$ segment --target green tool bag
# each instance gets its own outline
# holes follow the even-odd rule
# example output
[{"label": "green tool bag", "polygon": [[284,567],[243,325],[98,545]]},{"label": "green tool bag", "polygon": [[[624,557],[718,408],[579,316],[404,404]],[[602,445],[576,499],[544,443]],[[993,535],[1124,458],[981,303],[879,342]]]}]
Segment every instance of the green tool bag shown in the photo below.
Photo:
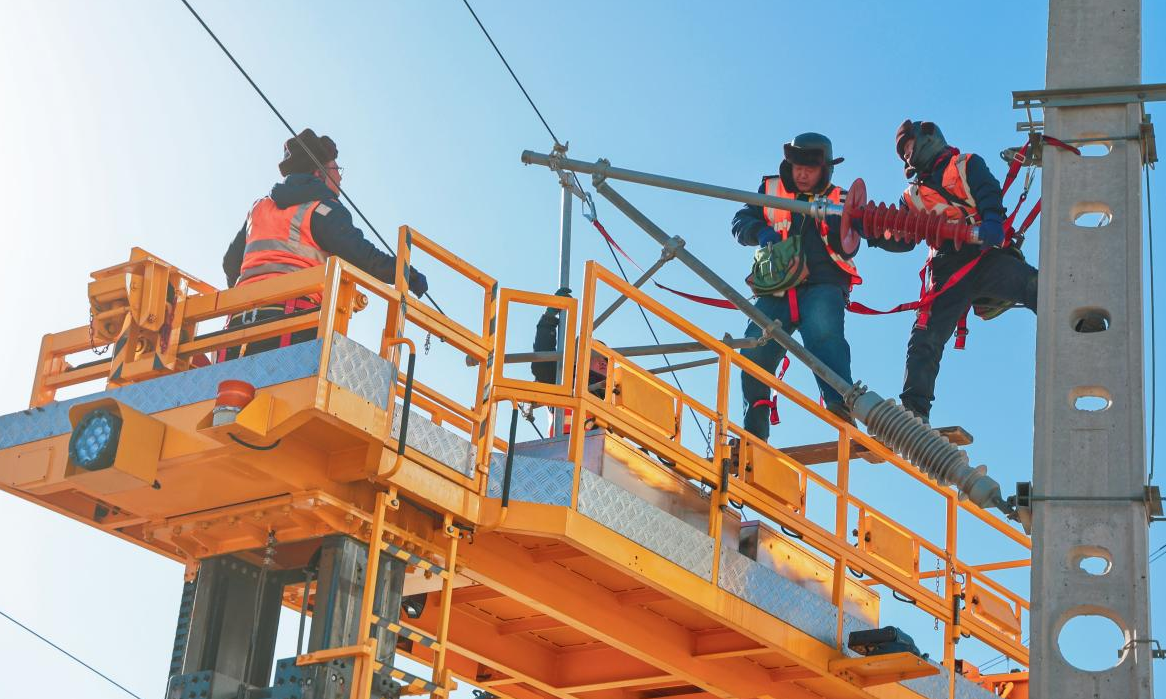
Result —
[{"label": "green tool bag", "polygon": [[781,241],[760,248],[756,251],[751,273],[746,277],[746,282],[757,296],[779,294],[804,282],[810,276],[802,246],[802,235],[792,235]]},{"label": "green tool bag", "polygon": [[[973,313],[982,320],[991,320],[1001,315],[1005,312],[1015,307],[1015,302],[987,297],[982,297],[973,300]],[[1012,245],[1002,249],[1023,262],[1025,258],[1018,245]]]}]

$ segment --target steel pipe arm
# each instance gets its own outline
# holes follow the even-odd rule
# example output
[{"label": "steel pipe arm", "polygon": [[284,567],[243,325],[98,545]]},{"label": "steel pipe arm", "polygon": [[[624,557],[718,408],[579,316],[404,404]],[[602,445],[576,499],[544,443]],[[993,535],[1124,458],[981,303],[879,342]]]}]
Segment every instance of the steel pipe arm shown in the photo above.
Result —
[{"label": "steel pipe arm", "polygon": [[818,220],[824,220],[826,216],[836,215],[841,216],[844,207],[824,201],[809,202],[772,196],[758,193],[627,169],[612,166],[608,160],[601,159],[593,163],[525,150],[521,157],[523,163],[541,165],[554,170],[567,170],[612,179],[636,183],[769,208],[776,208],[810,216]]}]

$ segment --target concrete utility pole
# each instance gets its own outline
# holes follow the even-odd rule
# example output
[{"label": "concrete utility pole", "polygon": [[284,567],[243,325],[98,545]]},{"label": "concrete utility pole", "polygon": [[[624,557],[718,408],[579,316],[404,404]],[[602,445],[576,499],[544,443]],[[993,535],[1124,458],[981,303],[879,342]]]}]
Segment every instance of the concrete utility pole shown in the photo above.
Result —
[{"label": "concrete utility pole", "polygon": [[[1050,0],[1044,132],[1070,142],[1103,137],[1112,150],[1102,157],[1082,157],[1050,147],[1044,148],[1034,454],[1031,643],[1032,697],[1042,699],[1153,697],[1147,568],[1148,508],[1143,499],[1145,481],[1143,376],[1142,241],[1139,132],[1142,108],[1133,86],[1141,80],[1141,0]],[[1099,615],[1113,620],[1125,635],[1124,647],[1102,647],[1094,641],[1095,651],[1116,664],[1109,670],[1088,673],[1069,664],[1058,650],[1058,637],[1066,622],[1079,615]],[[1107,321],[1108,330],[1082,333],[1074,329],[1085,314]],[[1108,560],[1108,572],[1093,576],[1079,565],[1088,556]],[[1109,225],[1074,224],[1083,213],[1109,214]],[[1078,399],[1089,396],[1104,398],[1109,407],[1091,411],[1079,406]],[[1095,88],[1111,88],[1104,99]]]}]

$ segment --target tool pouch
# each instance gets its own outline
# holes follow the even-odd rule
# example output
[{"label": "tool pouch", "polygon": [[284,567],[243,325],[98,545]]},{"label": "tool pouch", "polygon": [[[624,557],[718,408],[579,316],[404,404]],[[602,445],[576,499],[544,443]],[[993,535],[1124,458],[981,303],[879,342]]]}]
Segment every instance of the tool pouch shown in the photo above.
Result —
[{"label": "tool pouch", "polygon": [[746,282],[756,295],[781,295],[785,291],[802,283],[808,278],[809,272],[802,246],[802,236],[795,235],[760,248],[756,252],[751,272],[746,278]]}]

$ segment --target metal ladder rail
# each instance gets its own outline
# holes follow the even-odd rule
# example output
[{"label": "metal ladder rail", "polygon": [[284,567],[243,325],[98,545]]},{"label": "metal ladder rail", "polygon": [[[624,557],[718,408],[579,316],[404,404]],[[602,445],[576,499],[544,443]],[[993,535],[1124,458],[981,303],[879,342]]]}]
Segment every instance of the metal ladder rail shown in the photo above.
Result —
[{"label": "metal ladder rail", "polygon": [[[387,519],[387,511],[395,508],[392,497],[382,491],[377,493],[370,539],[368,563],[366,569],[370,573],[362,593],[359,627],[369,634],[358,647],[360,663],[354,688],[354,699],[370,699],[376,674],[385,668],[377,659],[377,642],[371,630],[375,627],[382,628],[427,647],[434,652],[431,681],[391,666],[385,674],[400,682],[402,695],[419,695],[427,693],[435,699],[448,697],[453,688],[451,674],[445,664],[453,586],[453,572],[457,553],[458,531],[453,525],[452,518],[446,514],[443,530],[449,541],[446,550],[444,567],[385,540],[385,534],[391,532]],[[383,619],[373,611],[378,576],[370,571],[379,571],[381,553],[397,558],[407,564],[438,576],[442,581],[440,615],[437,637],[431,637],[397,623]]]}]

